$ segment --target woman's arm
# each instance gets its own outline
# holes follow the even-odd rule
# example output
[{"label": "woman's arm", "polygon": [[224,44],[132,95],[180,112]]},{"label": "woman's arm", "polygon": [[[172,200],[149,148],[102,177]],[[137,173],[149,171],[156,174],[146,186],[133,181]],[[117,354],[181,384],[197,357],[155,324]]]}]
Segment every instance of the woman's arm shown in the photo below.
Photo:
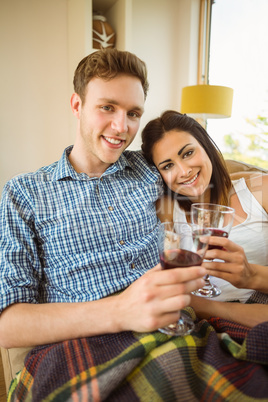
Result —
[{"label": "woman's arm", "polygon": [[209,244],[213,246],[222,246],[223,250],[213,249],[206,251],[206,257],[207,261],[203,262],[203,266],[207,269],[208,274],[226,280],[238,288],[251,289],[257,290],[268,294],[268,267],[255,264],[250,264],[248,261],[243,248],[230,240],[226,238],[212,236],[210,239]]},{"label": "woman's arm", "polygon": [[[206,257],[209,261],[204,263],[204,265],[208,271],[208,274],[224,279],[231,283],[238,288],[253,289],[268,293],[268,267],[249,263],[245,253],[243,247],[239,246],[231,241],[223,238],[211,237],[210,244],[216,246],[221,246],[225,249],[221,250],[213,249],[206,252]],[[264,210],[268,211],[268,175],[252,174],[247,176],[246,181],[247,186],[259,203],[263,206]],[[225,262],[215,261],[211,261],[215,259],[224,261]]]},{"label": "woman's arm", "polygon": [[240,324],[251,328],[252,327],[263,322],[268,321],[268,305],[260,304],[247,304],[232,302],[233,303],[215,301],[210,299],[206,299],[201,297],[195,296],[191,296],[191,305],[194,309],[199,319],[207,319],[211,317],[219,317],[228,320],[236,322]]}]

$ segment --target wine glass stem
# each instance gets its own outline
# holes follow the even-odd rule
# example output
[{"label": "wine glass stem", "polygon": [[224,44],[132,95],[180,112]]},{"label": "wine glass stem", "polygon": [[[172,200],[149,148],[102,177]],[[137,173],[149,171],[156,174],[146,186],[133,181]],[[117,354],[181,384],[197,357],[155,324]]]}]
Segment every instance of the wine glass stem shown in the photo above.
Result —
[{"label": "wine glass stem", "polygon": [[204,279],[205,281],[205,285],[208,285],[206,286],[210,285],[211,286],[209,274],[206,274]]}]

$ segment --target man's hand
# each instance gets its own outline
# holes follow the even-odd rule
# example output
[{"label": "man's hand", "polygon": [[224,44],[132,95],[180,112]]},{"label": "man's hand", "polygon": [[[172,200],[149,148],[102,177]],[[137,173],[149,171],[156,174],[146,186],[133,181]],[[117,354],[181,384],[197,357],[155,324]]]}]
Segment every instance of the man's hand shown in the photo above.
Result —
[{"label": "man's hand", "polygon": [[202,277],[206,274],[206,270],[202,267],[181,268],[166,270],[161,270],[160,264],[149,271],[131,285],[123,292],[117,296],[118,321],[119,331],[132,330],[139,332],[149,332],[170,324],[178,320],[180,316],[180,310],[189,305],[191,298],[190,293],[204,285],[204,281]]}]

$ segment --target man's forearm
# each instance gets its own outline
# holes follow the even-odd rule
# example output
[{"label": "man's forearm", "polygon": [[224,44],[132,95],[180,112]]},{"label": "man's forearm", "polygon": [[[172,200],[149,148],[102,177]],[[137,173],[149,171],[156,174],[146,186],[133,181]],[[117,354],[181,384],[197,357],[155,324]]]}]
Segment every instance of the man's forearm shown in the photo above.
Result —
[{"label": "man's forearm", "polygon": [[59,303],[33,304],[21,303],[12,305],[5,310],[0,317],[0,345],[7,348],[33,346],[57,342],[65,340],[88,336],[92,336],[105,333],[118,332],[116,320],[116,296],[112,296],[108,298],[90,302],[76,303]]}]

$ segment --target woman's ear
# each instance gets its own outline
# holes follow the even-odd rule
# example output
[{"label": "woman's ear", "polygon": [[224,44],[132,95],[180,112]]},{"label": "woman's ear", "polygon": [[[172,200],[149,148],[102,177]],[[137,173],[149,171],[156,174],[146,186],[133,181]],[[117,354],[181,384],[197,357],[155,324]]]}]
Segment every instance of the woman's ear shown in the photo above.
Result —
[{"label": "woman's ear", "polygon": [[80,117],[80,113],[82,102],[80,97],[77,93],[73,93],[70,100],[72,112],[76,118],[77,116],[78,120]]}]

